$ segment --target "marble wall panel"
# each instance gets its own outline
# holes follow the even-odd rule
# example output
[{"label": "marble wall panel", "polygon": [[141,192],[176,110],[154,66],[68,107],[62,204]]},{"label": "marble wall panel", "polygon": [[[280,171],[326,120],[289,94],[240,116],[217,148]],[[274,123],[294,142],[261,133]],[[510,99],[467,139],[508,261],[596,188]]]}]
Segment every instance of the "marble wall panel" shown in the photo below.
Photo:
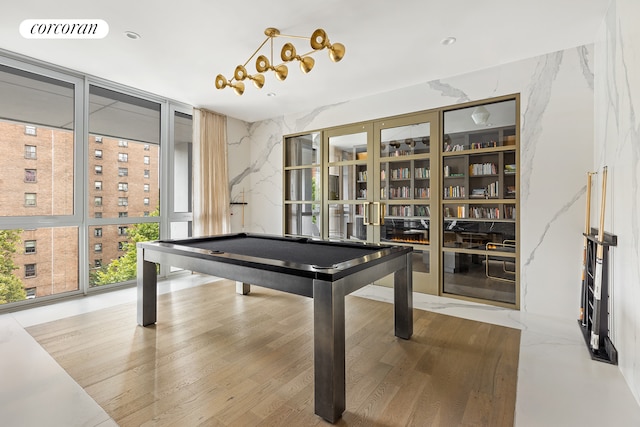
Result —
[{"label": "marble wall panel", "polygon": [[[605,231],[618,235],[618,246],[611,249],[610,286],[610,336],[619,353],[619,366],[637,401],[640,402],[640,311],[638,307],[640,300],[640,68],[640,29],[637,24],[637,18],[640,14],[640,3],[635,0],[613,0],[598,34],[595,45],[596,58],[595,65],[595,126],[594,169],[601,171],[605,164],[608,168],[605,219]],[[599,203],[591,214],[597,218],[599,214]],[[594,189],[599,201],[600,195],[600,185]]]},{"label": "marble wall panel", "polygon": [[583,46],[464,75],[428,82],[403,89],[338,104],[320,107],[314,110],[237,127],[237,131],[229,141],[241,155],[234,157],[230,149],[232,197],[237,198],[241,187],[249,194],[246,214],[249,219],[245,228],[249,231],[282,234],[282,135],[369,120],[515,93],[521,94],[521,310],[575,320],[578,312],[580,279],[582,234],[584,218],[586,172],[593,166],[593,46]]}]

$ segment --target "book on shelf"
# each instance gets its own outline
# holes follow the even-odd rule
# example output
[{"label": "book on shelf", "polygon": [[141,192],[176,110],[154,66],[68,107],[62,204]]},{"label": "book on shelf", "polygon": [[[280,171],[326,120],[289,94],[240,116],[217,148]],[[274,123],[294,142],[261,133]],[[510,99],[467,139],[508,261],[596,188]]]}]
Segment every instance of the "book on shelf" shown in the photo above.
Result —
[{"label": "book on shelf", "polygon": [[469,172],[470,176],[494,175],[498,174],[497,173],[497,168],[496,164],[492,163],[484,163],[480,164],[469,164]]},{"label": "book on shelf", "polygon": [[421,205],[416,205],[415,208],[415,215],[418,216],[429,217],[430,215],[430,208],[429,206]]},{"label": "book on shelf", "polygon": [[499,144],[495,141],[489,141],[485,142],[475,142],[470,144],[470,148],[473,149],[491,148],[499,146],[497,145]]},{"label": "book on shelf", "polygon": [[415,178],[426,179],[430,178],[430,169],[423,167],[418,167],[414,169],[414,176]]},{"label": "book on shelf", "polygon": [[389,190],[389,194],[390,198],[409,198],[411,197],[410,192],[410,188],[407,186],[403,186],[399,187],[390,187]]},{"label": "book on shelf", "polygon": [[455,208],[445,207],[444,210],[444,217],[447,218],[466,218],[466,206],[458,206]]},{"label": "book on shelf", "polygon": [[500,219],[500,213],[499,208],[495,207],[472,207],[470,210],[470,217],[477,219]]},{"label": "book on shelf", "polygon": [[493,183],[488,185],[485,190],[486,192],[487,197],[499,197],[499,181],[497,181]]},{"label": "book on shelf", "polygon": [[465,188],[464,186],[450,186],[444,188],[444,197],[447,198],[464,198],[466,197],[466,193]]},{"label": "book on shelf", "polygon": [[505,164],[504,169],[504,173],[507,174],[515,174],[516,172],[516,165],[514,164]]},{"label": "book on shelf", "polygon": [[400,168],[398,169],[392,169],[391,172],[391,179],[397,179],[395,180],[402,179],[409,179],[410,177],[410,173],[409,168]]},{"label": "book on shelf", "polygon": [[460,151],[464,151],[466,149],[463,145],[459,144],[446,144],[444,152]]},{"label": "book on shelf", "polygon": [[428,188],[415,188],[415,198],[423,199],[427,199],[430,198],[430,188],[426,187]]},{"label": "book on shelf", "polygon": [[505,206],[504,207],[504,218],[507,219],[511,219],[515,220],[516,218],[516,207],[511,205],[507,205]]},{"label": "book on shelf", "polygon": [[471,190],[471,192],[470,197],[475,198],[484,198],[487,196],[487,192],[485,188],[475,188]]}]

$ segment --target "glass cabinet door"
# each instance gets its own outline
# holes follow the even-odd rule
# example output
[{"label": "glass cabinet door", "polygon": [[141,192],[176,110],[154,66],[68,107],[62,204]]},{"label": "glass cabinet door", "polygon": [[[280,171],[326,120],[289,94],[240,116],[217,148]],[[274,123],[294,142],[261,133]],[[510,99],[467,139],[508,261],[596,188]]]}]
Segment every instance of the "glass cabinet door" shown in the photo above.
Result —
[{"label": "glass cabinet door", "polygon": [[375,151],[377,184],[374,201],[380,203],[382,215],[379,226],[375,231],[375,239],[380,242],[411,246],[414,250],[413,268],[414,272],[414,289],[420,292],[438,294],[437,267],[437,250],[431,250],[437,247],[438,234],[431,233],[431,224],[438,211],[433,208],[433,189],[438,177],[431,174],[435,144],[439,137],[437,113],[421,113],[375,123],[375,134],[374,147]]},{"label": "glass cabinet door", "polygon": [[444,130],[441,161],[442,183],[442,235],[442,260],[443,294],[457,295],[513,305],[517,305],[518,287],[518,265],[517,260],[518,246],[517,201],[518,188],[517,107],[515,98],[502,101],[447,111],[443,115]]},{"label": "glass cabinet door", "polygon": [[371,189],[372,185],[370,148],[372,139],[372,125],[354,125],[325,132],[325,141],[327,161],[327,171],[325,175],[327,204],[326,209],[326,238],[334,240],[353,240],[372,241],[372,227],[379,219],[378,212],[373,209]]},{"label": "glass cabinet door", "polygon": [[283,229],[285,235],[294,235],[314,237],[320,237],[320,227],[322,219],[321,206],[321,137],[319,132],[285,137],[284,142],[284,222]]}]

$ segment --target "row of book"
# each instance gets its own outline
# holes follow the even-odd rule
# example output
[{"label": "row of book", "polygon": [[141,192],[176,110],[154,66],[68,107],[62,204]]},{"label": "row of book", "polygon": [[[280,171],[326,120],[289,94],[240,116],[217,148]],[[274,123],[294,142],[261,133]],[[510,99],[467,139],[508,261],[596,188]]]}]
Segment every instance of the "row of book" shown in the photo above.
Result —
[{"label": "row of book", "polygon": [[449,218],[466,218],[467,216],[467,210],[466,206],[458,206],[455,208],[446,206],[444,210],[444,217]]},{"label": "row of book", "polygon": [[490,175],[494,175],[498,173],[496,164],[488,162],[483,164],[477,163],[469,165],[469,176]]},{"label": "row of book", "polygon": [[491,140],[492,141],[478,142],[474,142],[470,143],[468,148],[461,144],[445,144],[444,149],[445,152],[459,151],[463,151],[467,149],[472,149],[493,148],[499,146],[498,142]]},{"label": "row of book", "polygon": [[504,207],[504,218],[507,219],[516,219],[516,207],[514,206],[508,205]]},{"label": "row of book", "polygon": [[411,197],[411,194],[410,187],[406,186],[403,186],[399,187],[390,187],[389,190],[389,194],[390,198],[407,198]]},{"label": "row of book", "polygon": [[470,148],[473,149],[489,148],[498,147],[498,143],[495,141],[489,141],[487,142],[478,142],[470,143]]},{"label": "row of book", "polygon": [[391,179],[410,179],[410,176],[411,177],[409,168],[401,168],[397,169],[392,169],[391,172]]},{"label": "row of book", "polygon": [[470,207],[470,218],[483,219],[500,219],[500,212],[499,208],[495,207]]},{"label": "row of book", "polygon": [[464,186],[449,186],[444,188],[444,198],[465,198],[466,196],[466,191]]},{"label": "row of book", "polygon": [[414,177],[416,178],[420,178],[425,179],[430,178],[430,169],[428,168],[423,167],[419,167],[414,169]]},{"label": "row of book", "polygon": [[388,206],[388,215],[391,216],[401,216],[406,217],[413,216],[413,206],[409,206],[401,205],[402,206],[390,205],[392,206]]},{"label": "row of book", "polygon": [[421,205],[417,205],[413,206],[409,205],[389,205],[387,216],[406,217],[418,216],[425,217],[430,217],[430,210],[429,206]]},{"label": "row of book", "polygon": [[[411,175],[409,168],[401,168],[397,169],[392,169],[390,173],[390,179],[410,179]],[[426,179],[430,178],[430,169],[424,167],[414,168],[414,177],[421,179]],[[385,181],[387,176],[387,172],[385,170],[381,170],[381,180]],[[358,181],[366,181],[366,170],[363,176],[358,175]]]},{"label": "row of book", "polygon": [[427,199],[430,198],[430,188],[426,187],[427,188],[415,188],[415,198],[423,199]]},{"label": "row of book", "polygon": [[446,206],[444,209],[444,216],[447,218],[459,218],[463,219],[467,218],[474,219],[516,219],[516,210],[515,206],[505,206],[503,216],[500,216],[500,209],[497,207],[482,207],[461,205],[456,207]]}]

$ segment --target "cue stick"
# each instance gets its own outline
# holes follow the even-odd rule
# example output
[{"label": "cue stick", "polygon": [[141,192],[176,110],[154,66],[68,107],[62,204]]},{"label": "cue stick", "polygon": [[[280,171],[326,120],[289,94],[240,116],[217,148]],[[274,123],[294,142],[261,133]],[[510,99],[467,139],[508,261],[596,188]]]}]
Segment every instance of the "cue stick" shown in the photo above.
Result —
[{"label": "cue stick", "polygon": [[588,236],[590,233],[590,221],[591,199],[592,177],[598,172],[587,172],[586,204],[585,227],[585,234],[583,240],[583,255],[581,293],[581,303],[579,313],[579,320],[583,326],[586,326],[586,319],[584,314],[588,298],[587,269],[587,258]]},{"label": "cue stick", "polygon": [[604,165],[602,177],[602,190],[600,216],[597,244],[597,250],[595,272],[594,287],[593,317],[591,335],[591,348],[594,352],[599,350],[599,330],[601,321],[599,313],[601,303],[602,281],[602,273],[604,249],[603,241],[604,237],[604,219],[606,196],[607,166]]}]

